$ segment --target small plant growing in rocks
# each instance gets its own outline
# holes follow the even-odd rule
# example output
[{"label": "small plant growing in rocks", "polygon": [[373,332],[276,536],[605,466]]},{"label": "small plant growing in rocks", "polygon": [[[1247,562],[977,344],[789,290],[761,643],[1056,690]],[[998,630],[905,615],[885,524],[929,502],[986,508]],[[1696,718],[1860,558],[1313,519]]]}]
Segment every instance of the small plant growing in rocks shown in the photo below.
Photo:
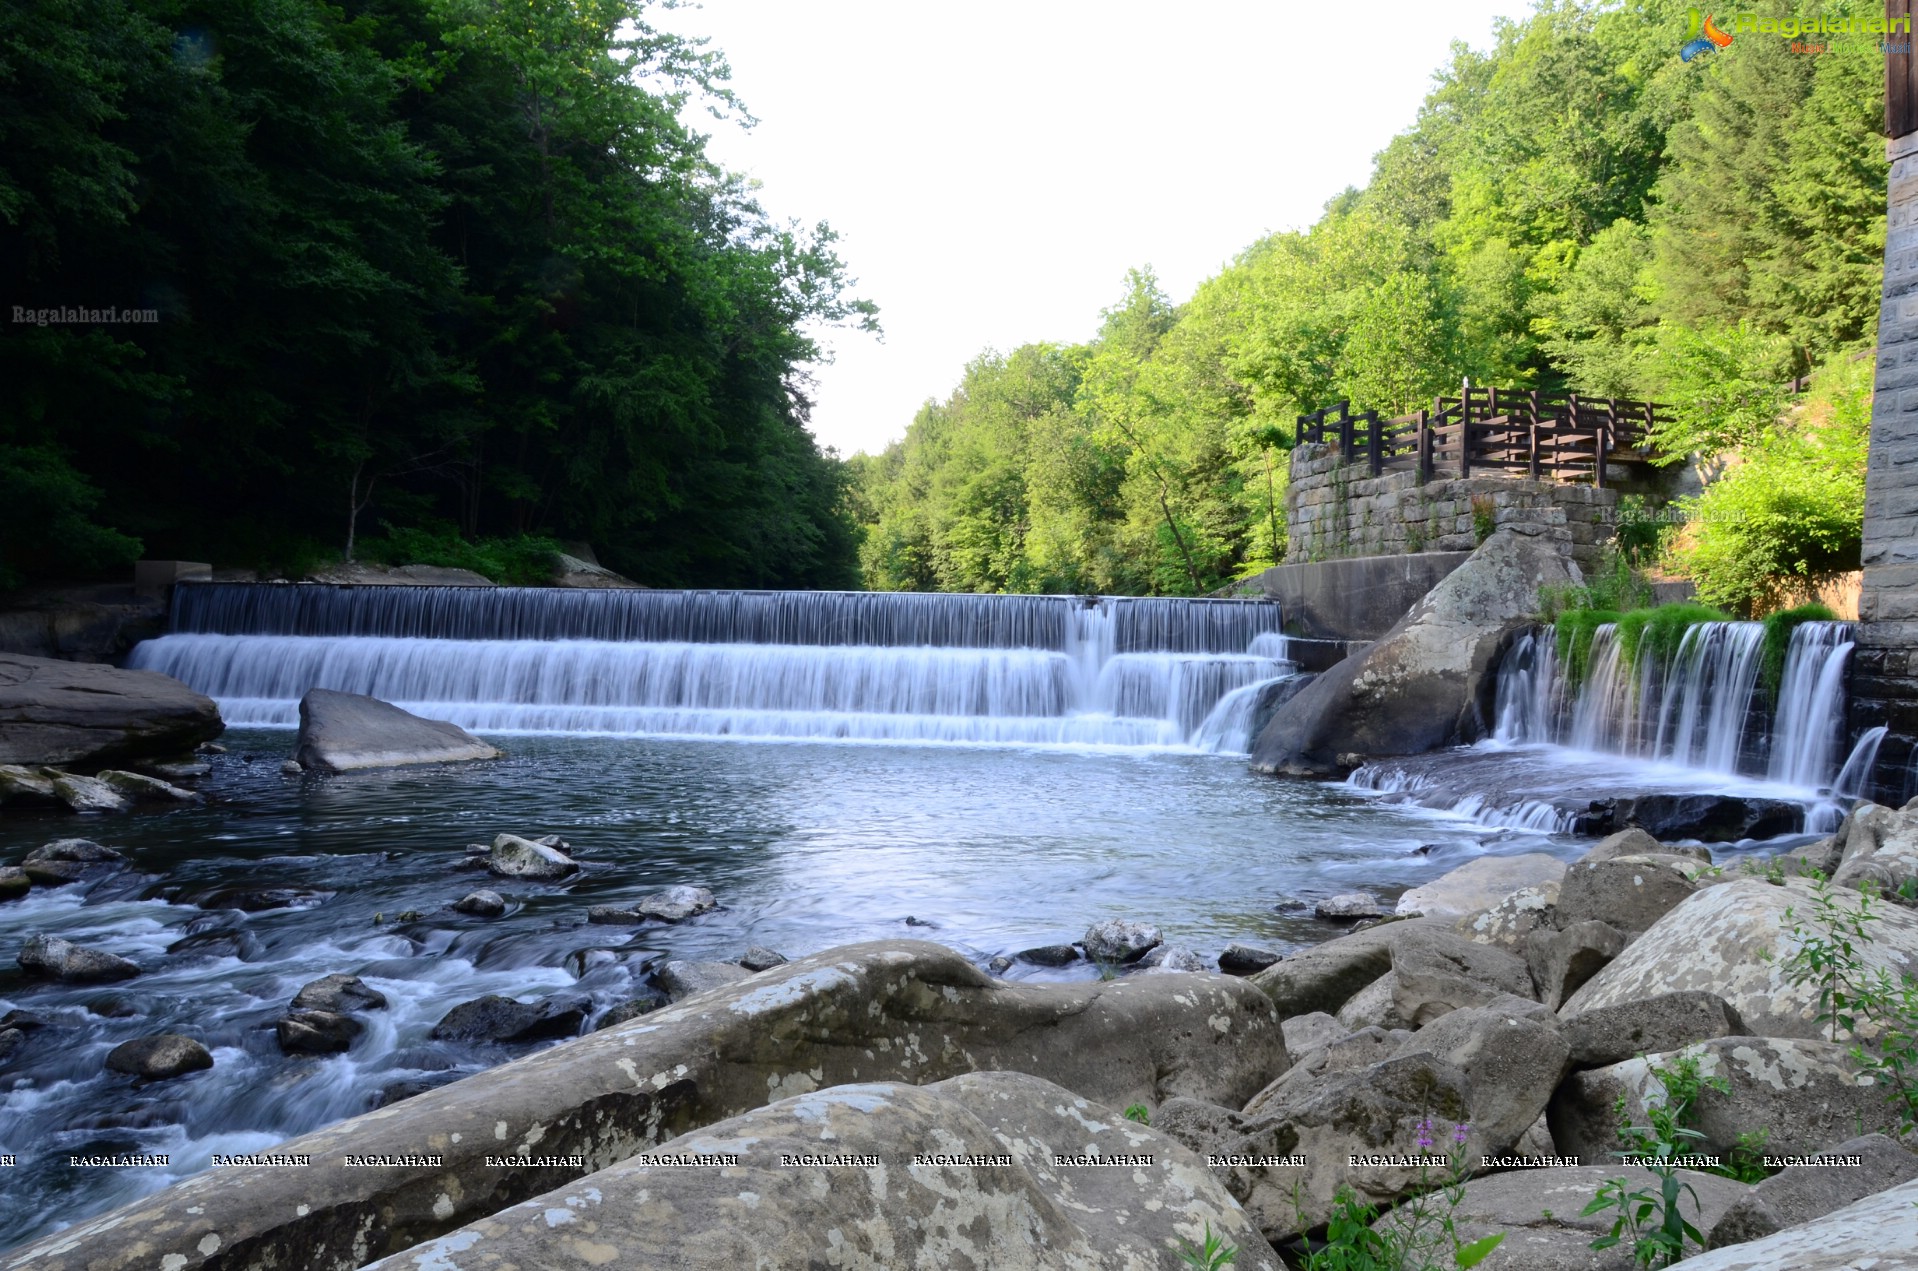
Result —
[{"label": "small plant growing in rocks", "polygon": [[[1415,1140],[1422,1160],[1415,1192],[1381,1223],[1379,1208],[1358,1199],[1350,1188],[1340,1188],[1336,1195],[1323,1246],[1314,1249],[1309,1239],[1302,1239],[1305,1271],[1460,1271],[1476,1266],[1504,1240],[1501,1232],[1466,1243],[1458,1237],[1454,1217],[1469,1176],[1464,1150],[1471,1128],[1462,1122],[1453,1128],[1442,1174],[1424,1162],[1442,1136],[1430,1117],[1420,1120]],[[1303,1226],[1303,1202],[1295,1197]]]},{"label": "small plant growing in rocks", "polygon": [[1150,1110],[1145,1104],[1134,1104],[1127,1107],[1123,1114],[1126,1119],[1144,1125],[1150,1125]]},{"label": "small plant growing in rocks", "polygon": [[[1667,1065],[1649,1069],[1663,1090],[1660,1100],[1647,1099],[1646,1125],[1632,1125],[1623,1095],[1614,1106],[1620,1120],[1619,1136],[1625,1148],[1616,1154],[1649,1169],[1660,1180],[1657,1192],[1635,1187],[1624,1177],[1604,1183],[1582,1213],[1588,1215],[1616,1211],[1611,1231],[1591,1245],[1597,1251],[1630,1242],[1634,1260],[1643,1267],[1668,1266],[1684,1257],[1686,1240],[1703,1247],[1703,1236],[1683,1217],[1683,1197],[1689,1193],[1694,1213],[1699,1209],[1695,1191],[1677,1177],[1686,1146],[1704,1137],[1689,1125],[1695,1102],[1706,1089],[1729,1095],[1732,1087],[1723,1077],[1703,1075],[1699,1055],[1686,1053]],[[1705,1170],[1750,1184],[1769,1176],[1762,1159],[1769,1130],[1741,1133],[1725,1164]]]},{"label": "small plant growing in rocks", "polygon": [[[1815,883],[1811,924],[1797,920],[1794,909],[1786,911],[1796,949],[1784,965],[1792,984],[1814,983],[1819,988],[1817,1021],[1825,1027],[1828,1039],[1837,1042],[1841,1028],[1852,1040],[1850,1055],[1854,1063],[1886,1089],[1897,1114],[1900,1135],[1918,1128],[1918,981],[1908,974],[1867,966],[1863,952],[1873,941],[1872,924],[1882,917],[1872,907],[1878,893],[1869,882],[1860,888],[1856,906],[1847,905],[1821,876]],[[1876,1034],[1868,1044],[1859,1037],[1860,1022]]]},{"label": "small plant growing in rocks", "polygon": [[1182,1238],[1180,1242],[1180,1260],[1186,1266],[1205,1271],[1215,1271],[1235,1264],[1239,1251],[1238,1247],[1227,1244],[1223,1239],[1212,1232],[1209,1223],[1205,1224],[1203,1245],[1196,1245]]}]

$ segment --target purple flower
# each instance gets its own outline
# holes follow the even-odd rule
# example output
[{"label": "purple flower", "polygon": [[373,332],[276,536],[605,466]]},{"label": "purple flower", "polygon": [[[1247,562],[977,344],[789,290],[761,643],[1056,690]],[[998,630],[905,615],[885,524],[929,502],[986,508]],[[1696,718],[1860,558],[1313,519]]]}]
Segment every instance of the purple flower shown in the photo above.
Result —
[{"label": "purple flower", "polygon": [[1459,1145],[1465,1144],[1469,1134],[1469,1126],[1463,1123],[1459,1123],[1456,1127],[1454,1134],[1454,1142]]},{"label": "purple flower", "polygon": [[1417,1144],[1421,1150],[1428,1150],[1434,1145],[1434,1128],[1429,1118],[1423,1118],[1417,1126]]}]

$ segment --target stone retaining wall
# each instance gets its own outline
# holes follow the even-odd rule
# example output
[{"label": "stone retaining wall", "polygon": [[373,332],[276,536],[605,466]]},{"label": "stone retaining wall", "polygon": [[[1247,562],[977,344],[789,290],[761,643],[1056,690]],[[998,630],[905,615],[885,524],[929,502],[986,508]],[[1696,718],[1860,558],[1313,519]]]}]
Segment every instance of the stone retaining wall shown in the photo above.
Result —
[{"label": "stone retaining wall", "polygon": [[1490,515],[1490,526],[1520,523],[1544,525],[1588,574],[1599,564],[1604,544],[1611,538],[1619,494],[1615,490],[1492,474],[1432,479],[1422,484],[1415,468],[1388,471],[1374,478],[1363,463],[1341,463],[1336,442],[1299,444],[1291,454],[1291,481],[1285,498],[1289,540],[1286,563],[1407,553],[1471,551],[1481,540],[1480,512]]}]

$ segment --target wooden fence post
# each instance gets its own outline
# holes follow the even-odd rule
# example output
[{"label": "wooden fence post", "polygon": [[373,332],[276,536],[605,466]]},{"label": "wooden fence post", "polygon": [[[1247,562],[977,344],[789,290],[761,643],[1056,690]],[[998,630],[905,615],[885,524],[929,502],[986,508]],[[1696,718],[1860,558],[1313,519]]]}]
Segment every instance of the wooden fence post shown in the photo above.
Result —
[{"label": "wooden fence post", "polygon": [[1382,447],[1382,426],[1379,412],[1374,409],[1364,413],[1367,421],[1370,468],[1371,475],[1375,477],[1381,475],[1384,457]]},{"label": "wooden fence post", "polygon": [[1417,465],[1420,484],[1424,484],[1432,475],[1432,440],[1428,412],[1422,408],[1417,412],[1416,433]]},{"label": "wooden fence post", "polygon": [[1339,411],[1339,428],[1340,464],[1353,462],[1354,439],[1351,415],[1349,409],[1349,399],[1343,399],[1336,404]]}]

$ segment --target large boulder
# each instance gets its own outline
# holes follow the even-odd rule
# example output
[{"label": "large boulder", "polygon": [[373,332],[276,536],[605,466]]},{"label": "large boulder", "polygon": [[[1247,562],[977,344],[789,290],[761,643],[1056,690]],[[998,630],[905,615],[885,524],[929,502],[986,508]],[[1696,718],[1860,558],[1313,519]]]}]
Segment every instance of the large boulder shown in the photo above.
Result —
[{"label": "large boulder", "polygon": [[1260,772],[1313,776],[1341,773],[1353,766],[1353,757],[1420,754],[1488,733],[1484,696],[1508,636],[1535,619],[1541,587],[1573,585],[1580,579],[1558,542],[1538,529],[1507,526],[1491,535],[1464,563],[1438,584],[1375,644],[1339,663],[1278,709],[1254,743],[1251,763]]},{"label": "large boulder", "polygon": [[1392,942],[1392,1001],[1398,1018],[1410,1027],[1419,1028],[1453,1010],[1489,1004],[1506,995],[1532,999],[1535,990],[1526,964],[1512,955],[1445,930],[1417,929],[1400,933]]},{"label": "large boulder", "polygon": [[1575,923],[1559,931],[1534,930],[1527,938],[1524,950],[1525,959],[1538,999],[1555,1010],[1573,993],[1624,950],[1628,942],[1625,934],[1607,924],[1593,919]]},{"label": "large boulder", "polygon": [[686,1169],[644,1155],[487,1217],[406,1253],[375,1263],[366,1271],[464,1271],[510,1266],[576,1271],[611,1265],[707,1271],[752,1267],[968,1267],[1010,1271],[1152,1271],[1177,1264],[1182,1243],[1196,1248],[1209,1233],[1240,1249],[1235,1268],[1279,1271],[1282,1263],[1200,1161],[1168,1137],[1034,1076],[983,1072],[928,1085],[856,1084],[800,1095],[687,1135],[659,1148],[659,1157],[720,1158],[719,1168]]},{"label": "large boulder", "polygon": [[1833,1145],[1826,1153],[1804,1158],[1759,1183],[1705,1232],[1707,1248],[1717,1248],[1757,1240],[1781,1230],[1817,1219],[1873,1194],[1918,1178],[1918,1157],[1883,1134],[1870,1134]]},{"label": "large boulder", "polygon": [[1831,1214],[1754,1241],[1711,1250],[1684,1261],[1685,1271],[1913,1271],[1918,1268],[1918,1180],[1871,1195]]},{"label": "large boulder", "polygon": [[[307,1169],[237,1166],[211,1171],[13,1252],[39,1271],[144,1271],[162,1263],[178,1271],[207,1267],[263,1263],[295,1248],[310,1271],[350,1271],[630,1158],[677,1136],[788,1096],[856,1082],[895,1081],[928,1084],[968,1072],[1023,1070],[1104,1106],[1156,1105],[1180,1095],[1237,1108],[1289,1065],[1271,1001],[1246,981],[1217,975],[1162,975],[1044,986],[994,980],[953,950],[926,942],[892,940],[828,950],[278,1145],[274,1151],[311,1156]],[[348,1153],[393,1162],[359,1169],[342,1164]],[[520,1167],[500,1158],[538,1152],[538,1161]]]},{"label": "large boulder", "polygon": [[1736,1012],[1718,995],[1698,990],[1684,990],[1561,1015],[1561,1028],[1571,1050],[1571,1065],[1581,1068],[1609,1066],[1639,1055],[1679,1050],[1695,1043],[1721,1037],[1746,1036],[1750,1031]]},{"label": "large boulder", "polygon": [[1512,1145],[1544,1114],[1551,1096],[1568,1067],[1569,1049],[1550,1011],[1531,1001],[1513,998],[1488,1006],[1461,1008],[1398,1042],[1397,1055],[1428,1053],[1470,1076],[1469,1122],[1488,1142]]},{"label": "large boulder", "polygon": [[[1790,934],[1794,922],[1812,926],[1815,892],[1808,880],[1789,879],[1780,887],[1756,879],[1732,879],[1696,892],[1670,911],[1566,1001],[1562,1009],[1566,1015],[1692,989],[1716,994],[1727,1002],[1754,1035],[1819,1038],[1817,983],[1793,983],[1787,964],[1798,946]],[[1893,975],[1918,974],[1918,913],[1883,904],[1873,910],[1882,916],[1869,926],[1873,938],[1857,947],[1870,974],[1882,967]],[[1835,895],[1850,906],[1855,895],[1841,888]],[[1860,1018],[1859,1032],[1870,1035],[1873,1027]]]},{"label": "large boulder", "polygon": [[306,770],[328,772],[497,758],[501,752],[453,723],[423,718],[373,697],[315,688],[308,691],[299,704],[300,725],[294,758]]},{"label": "large boulder", "polygon": [[[1637,1271],[1629,1240],[1604,1252],[1591,1250],[1591,1242],[1610,1231],[1614,1215],[1612,1210],[1587,1216],[1582,1212],[1601,1186],[1613,1179],[1624,1178],[1634,1189],[1658,1193],[1661,1181],[1651,1170],[1614,1164],[1562,1168],[1530,1168],[1492,1174],[1467,1181],[1452,1216],[1456,1235],[1464,1243],[1502,1232],[1504,1240],[1480,1266],[1495,1271]],[[1680,1214],[1698,1230],[1707,1231],[1751,1191],[1746,1184],[1700,1171],[1680,1170],[1677,1178],[1690,1190],[1681,1192]],[[1396,1220],[1389,1214],[1373,1223],[1376,1230]],[[1688,1260],[1680,1265],[1690,1268],[1697,1264]]]},{"label": "large boulder", "polygon": [[1488,944],[1522,956],[1528,938],[1535,931],[1556,929],[1559,882],[1541,886],[1524,888],[1511,894],[1489,908],[1460,918],[1453,927],[1458,933],[1476,942]]},{"label": "large boulder", "polygon": [[0,653],[0,764],[98,765],[119,760],[180,754],[217,735],[224,729],[215,702],[171,677],[150,672]]},{"label": "large boulder", "polygon": [[1703,867],[1686,857],[1624,856],[1574,863],[1563,877],[1557,902],[1557,921],[1562,928],[1588,921],[1602,922],[1622,932],[1634,934],[1648,930],[1658,919],[1700,889],[1695,877]]},{"label": "large boulder", "polygon": [[[1258,1116],[1220,1116],[1187,1144],[1219,1160],[1214,1169],[1268,1238],[1276,1242],[1325,1222],[1333,1212],[1338,1191],[1349,1186],[1362,1202],[1386,1206],[1418,1186],[1425,1174],[1415,1163],[1424,1126],[1438,1151],[1461,1150],[1471,1159],[1508,1150],[1513,1140],[1493,1141],[1471,1124],[1473,1088],[1470,1076],[1426,1051],[1414,1051],[1358,1069],[1334,1071],[1288,1090]],[[1166,1126],[1174,1135],[1191,1134],[1202,1121],[1182,1105],[1181,1114]],[[1466,1125],[1466,1143],[1454,1144],[1454,1131]]]},{"label": "large boulder", "polygon": [[1619,1100],[1632,1125],[1645,1125],[1646,1102],[1663,1103],[1667,1095],[1653,1068],[1671,1069],[1683,1054],[1698,1057],[1700,1077],[1724,1079],[1730,1093],[1704,1088],[1692,1103],[1688,1124],[1702,1136],[1687,1149],[1723,1157],[1739,1146],[1739,1135],[1767,1131],[1763,1149],[1770,1154],[1816,1153],[1862,1132],[1877,1132],[1896,1120],[1887,1090],[1856,1069],[1845,1045],[1791,1038],[1725,1037],[1699,1043],[1685,1050],[1631,1059],[1608,1067],[1573,1073],[1554,1094],[1548,1116],[1552,1136],[1561,1153],[1578,1157],[1586,1164],[1606,1163],[1619,1149]]},{"label": "large boulder", "polygon": [[1282,1018],[1316,1012],[1335,1013],[1353,996],[1392,970],[1392,942],[1405,931],[1417,928],[1435,929],[1443,926],[1437,919],[1410,919],[1358,931],[1296,952],[1250,977],[1253,982],[1273,1000]]},{"label": "large boulder", "polygon": [[1456,918],[1490,909],[1521,890],[1540,888],[1557,883],[1566,873],[1565,862],[1545,853],[1530,853],[1516,856],[1484,856],[1475,859],[1430,882],[1403,893],[1397,903],[1397,913]]},{"label": "large boulder", "polygon": [[1899,888],[1918,879],[1918,806],[1897,810],[1869,803],[1855,807],[1834,837],[1840,859],[1832,878],[1835,885],[1857,888],[1866,883],[1874,885],[1879,893],[1907,904],[1918,904],[1918,898],[1900,898]]}]

